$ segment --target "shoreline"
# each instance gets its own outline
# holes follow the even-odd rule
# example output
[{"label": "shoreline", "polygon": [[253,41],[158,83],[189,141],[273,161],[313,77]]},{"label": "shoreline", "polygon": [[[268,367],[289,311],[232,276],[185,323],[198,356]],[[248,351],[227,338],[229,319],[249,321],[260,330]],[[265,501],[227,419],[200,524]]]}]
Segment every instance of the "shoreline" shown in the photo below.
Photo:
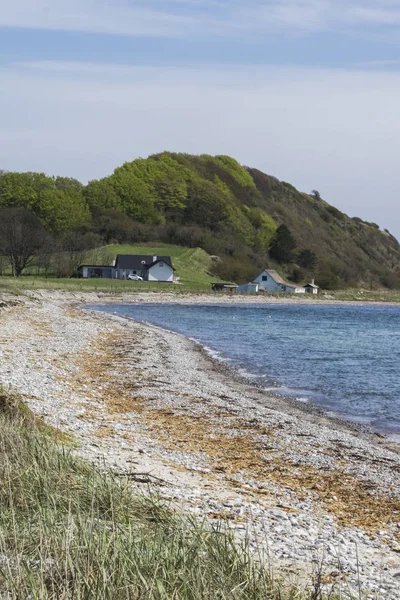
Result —
[{"label": "shoreline", "polygon": [[[399,445],[400,452],[400,432],[392,434],[388,432],[375,430],[372,426],[366,425],[356,420],[356,418],[352,419],[334,411],[317,405],[313,402],[311,398],[304,402],[290,395],[279,392],[280,386],[276,386],[277,389],[267,388],[263,385],[258,376],[247,372],[243,369],[244,373],[240,373],[241,368],[232,366],[229,358],[224,358],[220,352],[214,350],[196,338],[183,334],[163,326],[154,324],[148,321],[141,321],[127,315],[117,314],[118,318],[125,319],[137,324],[142,324],[153,329],[167,332],[181,337],[194,343],[196,349],[202,353],[227,376],[239,382],[256,388],[281,399],[289,405],[308,414],[313,414],[332,422],[332,426],[339,426],[347,428],[351,431],[363,433],[385,439],[394,444]],[[101,310],[101,304],[93,307],[73,303],[75,307],[90,311],[101,312],[105,315],[110,316],[116,316],[111,313]],[[125,304],[125,303],[116,302],[115,304]]]},{"label": "shoreline", "polygon": [[287,294],[275,295],[258,293],[258,295],[250,294],[229,294],[213,292],[171,291],[140,291],[136,290],[124,292],[118,291],[114,292],[94,291],[89,290],[81,291],[59,290],[51,290],[45,289],[27,289],[30,298],[40,301],[69,301],[75,304],[95,303],[100,302],[107,304],[167,303],[180,304],[225,304],[229,303],[240,304],[257,304],[267,305],[271,304],[316,305],[327,306],[331,305],[354,306],[400,306],[400,301],[372,300],[345,300],[333,298],[314,297],[309,294]]},{"label": "shoreline", "polygon": [[70,436],[76,453],[98,464],[122,474],[147,473],[147,484],[132,481],[132,486],[142,490],[145,485],[197,517],[218,521],[228,519],[239,540],[247,534],[254,552],[261,547],[268,554],[276,570],[300,579],[323,559],[328,580],[340,588],[345,599],[348,590],[357,590],[359,577],[366,597],[397,600],[400,594],[400,449],[389,441],[369,433],[355,431],[322,415],[309,413],[300,405],[236,379],[193,341],[182,335],[116,315],[84,310],[70,304],[80,299],[63,296],[25,301],[0,313],[0,382],[22,393],[31,410]]}]

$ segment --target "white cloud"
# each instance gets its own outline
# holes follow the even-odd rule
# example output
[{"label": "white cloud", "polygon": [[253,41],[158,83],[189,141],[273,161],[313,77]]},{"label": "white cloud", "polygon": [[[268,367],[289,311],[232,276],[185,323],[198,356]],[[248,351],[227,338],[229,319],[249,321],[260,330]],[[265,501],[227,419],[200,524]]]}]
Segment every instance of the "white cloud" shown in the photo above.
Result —
[{"label": "white cloud", "polygon": [[237,0],[164,0],[12,0],[0,0],[0,26],[72,31],[81,31],[133,36],[144,35],[175,37],[203,36],[213,34],[231,36],[241,32],[245,34],[286,30],[290,32],[324,30],[349,26],[359,28],[374,25],[391,27],[400,24],[400,0],[303,0],[249,0],[245,2]]},{"label": "white cloud", "polygon": [[381,67],[392,67],[399,66],[400,64],[400,59],[389,59],[385,60],[379,60],[369,61],[357,63],[357,65],[355,66],[362,67],[370,67],[374,68]]},{"label": "white cloud", "polygon": [[392,26],[400,24],[400,3],[398,2],[389,3],[381,2],[367,2],[366,4],[354,5],[351,9],[351,15],[353,20],[368,23]]},{"label": "white cloud", "polygon": [[104,0],[12,0],[0,0],[0,25],[11,27],[18,27],[53,30],[95,32],[100,33],[122,35],[141,35],[174,36],[186,31],[190,34],[195,24],[194,17],[168,13],[157,8],[147,8],[145,3],[136,3],[132,5]]},{"label": "white cloud", "polygon": [[224,67],[208,69],[137,68],[82,64],[35,63],[0,69],[0,114],[8,116],[0,120],[0,167],[12,170],[37,170],[74,176],[84,180],[104,176],[125,161],[167,149],[197,153],[224,153],[292,183],[305,191],[318,188],[325,198],[349,214],[375,221],[400,236],[400,213],[398,203],[398,157],[400,153],[400,123],[397,100],[400,94],[400,75],[393,73],[327,71],[307,69]]}]

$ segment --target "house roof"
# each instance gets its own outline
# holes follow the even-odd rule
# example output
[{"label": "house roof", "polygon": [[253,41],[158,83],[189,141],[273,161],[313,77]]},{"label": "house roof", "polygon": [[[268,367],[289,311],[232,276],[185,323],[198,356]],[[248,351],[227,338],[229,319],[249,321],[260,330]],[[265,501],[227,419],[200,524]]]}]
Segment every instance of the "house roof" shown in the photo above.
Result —
[{"label": "house roof", "polygon": [[[175,270],[173,266],[172,268],[172,264],[170,260],[170,257],[157,257],[157,260],[153,261],[150,265],[147,266],[147,269],[149,269],[160,262],[164,262],[169,266],[171,267],[174,272]],[[164,259],[169,259],[169,263],[167,260]]]},{"label": "house roof", "polygon": [[120,254],[116,256],[115,268],[121,269],[142,270],[146,270],[153,266],[157,263],[161,261],[165,263],[172,268],[171,256],[157,256],[155,261],[154,259],[154,255],[124,255]]},{"label": "house roof", "polygon": [[84,268],[89,268],[106,269],[114,269],[114,267],[110,265],[95,265],[83,264],[78,267],[78,270]]},{"label": "house roof", "polygon": [[310,287],[315,289],[319,289],[319,286],[312,283],[309,283],[304,286],[305,287]]},{"label": "house roof", "polygon": [[265,271],[275,282],[280,284],[283,285],[296,288],[302,287],[304,287],[297,284],[285,281],[275,270],[265,270]]}]

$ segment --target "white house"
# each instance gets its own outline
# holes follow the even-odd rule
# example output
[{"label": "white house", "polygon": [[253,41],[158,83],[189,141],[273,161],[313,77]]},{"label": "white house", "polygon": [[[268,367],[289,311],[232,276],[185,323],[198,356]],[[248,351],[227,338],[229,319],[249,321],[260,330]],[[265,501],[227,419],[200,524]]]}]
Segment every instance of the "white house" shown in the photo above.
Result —
[{"label": "white house", "polygon": [[306,291],[305,287],[299,286],[296,284],[284,281],[280,275],[274,270],[264,270],[258,277],[254,279],[252,283],[258,284],[258,288],[260,292],[279,293],[298,293],[304,294]]},{"label": "white house", "polygon": [[306,293],[314,294],[318,294],[319,290],[319,286],[315,285],[315,282],[313,278],[311,281],[311,282],[306,285],[305,288]]},{"label": "white house", "polygon": [[89,265],[81,265],[78,269],[78,274],[84,278],[102,278],[127,279],[129,275],[136,275],[147,281],[158,282],[174,282],[174,270],[170,256],[138,255],[117,255],[116,259],[113,266]]},{"label": "white house", "polygon": [[156,281],[173,282],[174,276],[174,270],[171,264],[160,257],[153,257],[154,262],[148,266],[147,271],[147,281]]}]

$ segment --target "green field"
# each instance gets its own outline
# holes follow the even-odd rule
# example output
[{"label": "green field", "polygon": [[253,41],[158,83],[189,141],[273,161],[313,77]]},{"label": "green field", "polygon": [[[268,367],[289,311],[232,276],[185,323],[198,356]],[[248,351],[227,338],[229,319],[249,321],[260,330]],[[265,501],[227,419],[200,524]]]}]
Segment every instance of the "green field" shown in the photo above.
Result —
[{"label": "green field", "polygon": [[31,289],[50,289],[76,291],[94,291],[112,293],[138,292],[145,291],[170,291],[176,293],[210,291],[210,284],[218,279],[209,275],[212,263],[211,258],[205,251],[199,248],[187,248],[169,244],[153,246],[149,244],[140,246],[120,245],[112,245],[88,251],[83,259],[83,263],[97,265],[111,264],[117,254],[131,254],[170,255],[175,270],[175,276],[180,278],[179,283],[167,283],[97,279],[56,278],[51,276],[47,278],[39,274],[35,274],[36,270],[34,266],[27,270],[25,275],[18,279],[8,276],[0,278],[0,291],[18,293]]}]

